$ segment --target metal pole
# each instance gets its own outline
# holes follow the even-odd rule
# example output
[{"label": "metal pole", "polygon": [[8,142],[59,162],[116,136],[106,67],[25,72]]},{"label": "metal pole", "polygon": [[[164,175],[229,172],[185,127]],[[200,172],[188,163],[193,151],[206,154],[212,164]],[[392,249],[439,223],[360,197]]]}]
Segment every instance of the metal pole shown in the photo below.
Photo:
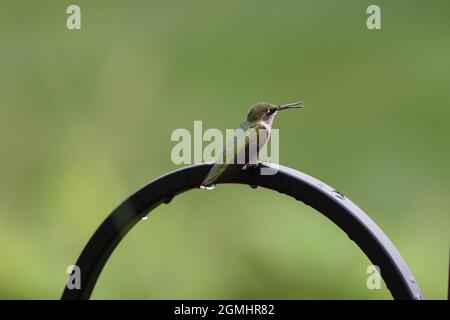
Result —
[{"label": "metal pole", "polygon": [[[409,299],[416,300],[423,299],[423,295],[412,273],[399,253],[392,243],[379,227],[358,207],[343,195],[324,183],[312,177],[293,169],[282,166],[274,166],[263,164],[257,170],[244,170],[226,183],[237,183],[268,188],[288,195],[310,206],[323,214],[344,231],[361,249],[372,262],[380,268],[382,277],[391,293],[395,299]],[[186,167],[167,174],[151,182],[133,194],[114,210],[97,229],[83,250],[76,264],[81,269],[81,289],[70,289],[66,287],[61,298],[66,300],[89,299],[98,278],[105,264],[115,248],[132,227],[161,203],[168,202],[177,195],[188,190],[198,188],[212,164],[200,164]],[[262,166],[279,171],[274,175],[260,175],[259,170]]]}]

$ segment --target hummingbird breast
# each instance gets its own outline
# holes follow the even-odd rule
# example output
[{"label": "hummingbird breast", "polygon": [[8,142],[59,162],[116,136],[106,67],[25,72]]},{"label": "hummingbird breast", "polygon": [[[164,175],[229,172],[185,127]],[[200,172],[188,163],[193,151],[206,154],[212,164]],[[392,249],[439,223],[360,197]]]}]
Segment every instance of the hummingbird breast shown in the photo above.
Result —
[{"label": "hummingbird breast", "polygon": [[263,121],[257,123],[264,129],[260,130],[259,129],[258,140],[258,153],[260,149],[263,148],[269,139],[271,130],[271,124],[269,124]]},{"label": "hummingbird breast", "polygon": [[[210,171],[205,178],[202,185],[206,187],[222,181],[224,181],[236,174],[242,167],[249,163],[254,164],[258,163],[258,156],[259,152],[267,142],[270,136],[270,125],[262,121],[254,123],[244,122],[236,133],[234,138],[229,141],[221,154],[216,161]],[[231,163],[227,162],[231,159]]]}]

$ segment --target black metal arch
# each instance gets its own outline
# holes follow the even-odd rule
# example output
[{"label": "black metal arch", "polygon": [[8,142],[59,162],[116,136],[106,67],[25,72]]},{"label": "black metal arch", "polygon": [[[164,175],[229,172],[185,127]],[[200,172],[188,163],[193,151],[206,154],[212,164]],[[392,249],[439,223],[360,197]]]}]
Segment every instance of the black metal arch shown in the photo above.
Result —
[{"label": "black metal arch", "polygon": [[[268,188],[293,197],[312,207],[323,214],[343,230],[361,249],[371,261],[375,265],[379,266],[382,277],[391,293],[395,299],[423,299],[423,295],[412,273],[399,253],[392,243],[379,227],[358,207],[343,195],[327,185],[312,177],[288,167],[268,165],[259,166],[279,170],[275,175],[260,175],[259,170],[243,170],[227,183],[246,184]],[[162,203],[168,203],[176,195],[189,190],[198,188],[212,164],[200,164],[186,167],[167,174],[151,182],[129,197],[110,214],[95,232],[83,250],[76,264],[81,269],[81,289],[71,289],[65,288],[61,299],[89,299],[98,278],[105,264],[117,245],[132,227],[153,209]]]}]

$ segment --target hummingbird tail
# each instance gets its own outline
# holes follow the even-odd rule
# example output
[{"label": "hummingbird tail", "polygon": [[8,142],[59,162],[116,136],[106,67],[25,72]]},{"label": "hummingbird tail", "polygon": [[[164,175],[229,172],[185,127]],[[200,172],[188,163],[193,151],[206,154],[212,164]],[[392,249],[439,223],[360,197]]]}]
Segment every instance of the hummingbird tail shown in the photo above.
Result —
[{"label": "hummingbird tail", "polygon": [[213,175],[212,176],[211,171],[204,179],[200,186],[203,187],[210,187],[215,184],[214,183],[214,182],[217,178],[218,177]]},{"label": "hummingbird tail", "polygon": [[210,187],[214,185],[213,181],[203,181],[200,186],[206,188]]},{"label": "hummingbird tail", "polygon": [[218,183],[222,183],[229,180],[231,177],[235,176],[238,171],[241,170],[244,164],[215,164],[205,178],[201,184],[202,187],[211,187]]}]

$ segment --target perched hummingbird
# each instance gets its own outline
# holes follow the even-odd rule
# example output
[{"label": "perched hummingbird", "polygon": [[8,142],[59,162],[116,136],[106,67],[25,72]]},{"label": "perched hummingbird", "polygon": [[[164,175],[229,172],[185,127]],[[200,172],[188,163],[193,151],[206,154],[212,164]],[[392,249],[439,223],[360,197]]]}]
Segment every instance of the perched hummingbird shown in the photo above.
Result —
[{"label": "perched hummingbird", "polygon": [[230,139],[222,152],[217,158],[213,166],[202,182],[201,187],[205,188],[209,188],[220,182],[226,181],[233,176],[241,169],[245,166],[258,166],[258,156],[259,152],[267,142],[269,138],[273,120],[278,111],[294,108],[302,108],[303,102],[299,102],[278,106],[269,103],[261,102],[252,106],[247,116],[247,120],[242,123],[232,139]]}]

